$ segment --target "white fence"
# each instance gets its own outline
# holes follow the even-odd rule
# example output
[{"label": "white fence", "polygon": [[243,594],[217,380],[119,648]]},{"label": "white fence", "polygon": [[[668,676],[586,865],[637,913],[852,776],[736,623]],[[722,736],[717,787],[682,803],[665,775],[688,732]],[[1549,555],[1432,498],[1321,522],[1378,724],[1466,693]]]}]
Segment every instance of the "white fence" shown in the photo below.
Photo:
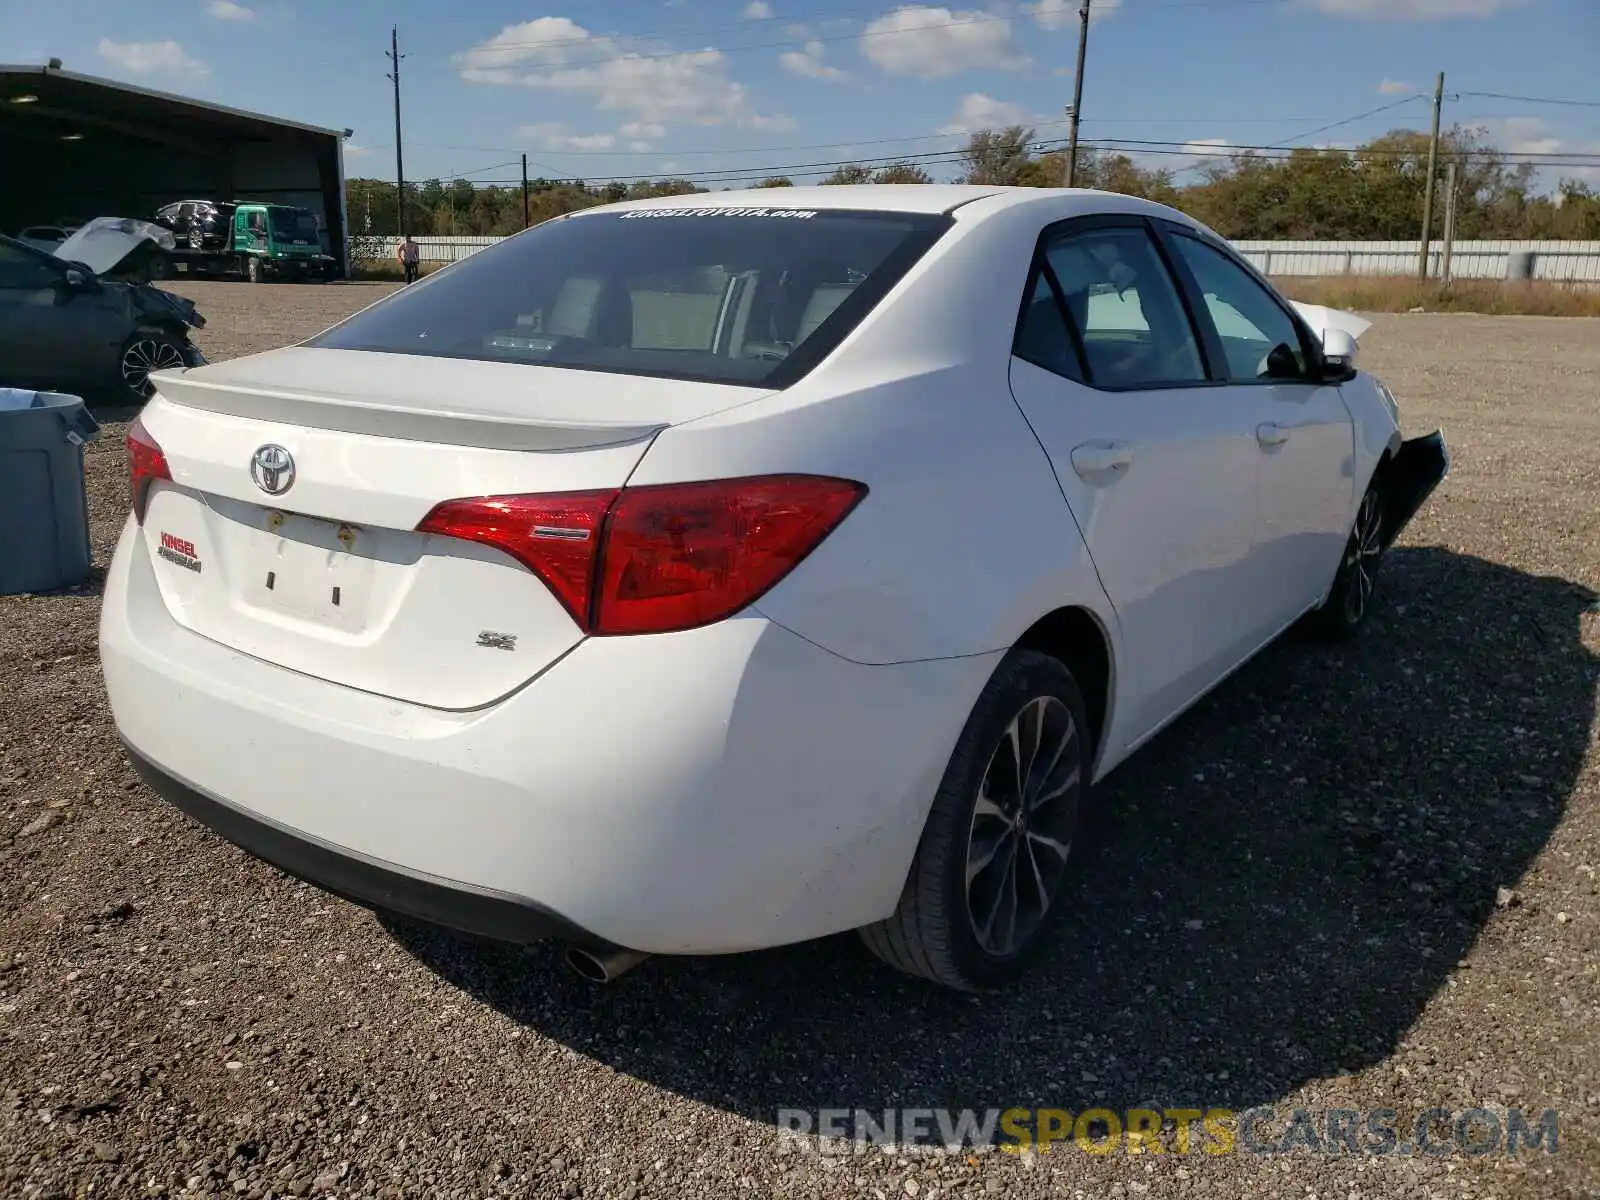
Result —
[{"label": "white fence", "polygon": [[[448,263],[457,261],[505,239],[493,236],[419,236],[414,238],[419,248],[420,261],[431,263]],[[379,252],[387,259],[393,262],[401,239],[397,237],[371,239],[378,244]]]},{"label": "white fence", "polygon": [[[1416,241],[1237,241],[1233,245],[1266,275],[1301,277],[1346,275],[1399,276],[1415,274],[1420,247]],[[1600,284],[1600,241],[1485,240],[1456,242],[1451,250],[1451,278],[1505,279],[1512,276],[1512,265],[1518,254],[1531,254],[1531,277],[1541,280]],[[1430,274],[1437,279],[1442,271],[1444,246],[1437,240],[1430,245]]]},{"label": "white fence", "polygon": [[[1234,245],[1264,274],[1280,276],[1329,276],[1346,275],[1401,276],[1415,273],[1420,246],[1414,241],[1238,241]],[[1600,284],[1600,241],[1456,241],[1451,256],[1452,278],[1504,279],[1510,277],[1513,262],[1519,254],[1532,254],[1531,277],[1542,280]],[[416,238],[423,262],[445,263],[457,261],[502,239],[496,237],[428,236]],[[1434,241],[1430,256],[1430,274],[1437,278],[1442,270],[1443,244]],[[399,238],[379,239],[384,256],[393,258]]]}]

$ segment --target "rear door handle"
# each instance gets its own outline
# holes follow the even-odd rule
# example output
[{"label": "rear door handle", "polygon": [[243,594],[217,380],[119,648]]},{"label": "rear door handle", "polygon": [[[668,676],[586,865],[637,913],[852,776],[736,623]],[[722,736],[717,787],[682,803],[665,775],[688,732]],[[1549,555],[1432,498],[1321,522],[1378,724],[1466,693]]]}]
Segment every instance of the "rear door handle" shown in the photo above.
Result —
[{"label": "rear door handle", "polygon": [[1120,477],[1132,464],[1134,456],[1133,446],[1126,441],[1111,440],[1084,443],[1074,448],[1071,453],[1071,462],[1076,473],[1085,479],[1102,478],[1108,475]]},{"label": "rear door handle", "polygon": [[1256,428],[1256,436],[1259,443],[1262,447],[1270,447],[1282,445],[1288,441],[1290,436],[1290,429],[1275,423],[1261,423]]}]

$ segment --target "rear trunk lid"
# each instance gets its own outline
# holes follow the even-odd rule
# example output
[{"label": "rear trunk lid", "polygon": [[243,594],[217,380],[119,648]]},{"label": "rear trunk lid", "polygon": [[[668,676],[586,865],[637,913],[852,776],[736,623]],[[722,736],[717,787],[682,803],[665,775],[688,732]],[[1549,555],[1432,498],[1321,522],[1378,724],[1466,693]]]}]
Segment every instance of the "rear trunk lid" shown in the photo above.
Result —
[{"label": "rear trunk lid", "polygon": [[536,366],[300,347],[158,378],[157,395],[144,410],[143,425],[163,451],[173,479],[152,488],[142,527],[142,550],[150,555],[162,602],[174,619],[194,632],[249,655],[328,681],[405,701],[456,711],[485,706],[521,686],[582,641],[583,632],[547,584],[508,554],[477,543],[415,531],[438,503],[466,497],[620,489],[660,428],[749,401],[761,393],[747,388]]}]

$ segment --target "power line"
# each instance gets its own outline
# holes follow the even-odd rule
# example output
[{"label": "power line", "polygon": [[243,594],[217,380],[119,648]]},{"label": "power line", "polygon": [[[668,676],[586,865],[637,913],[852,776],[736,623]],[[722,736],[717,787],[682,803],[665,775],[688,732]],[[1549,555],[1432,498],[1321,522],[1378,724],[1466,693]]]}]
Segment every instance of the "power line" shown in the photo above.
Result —
[{"label": "power line", "polygon": [[[695,49],[649,52],[629,51],[617,54],[527,64],[531,69],[570,70],[606,65],[611,63],[672,59],[821,44],[918,34],[934,30],[1013,21],[1013,13],[974,13],[969,16],[886,29],[869,29],[829,35],[817,34],[783,40],[700,47]],[[463,70],[509,71],[522,64],[513,61],[497,67],[493,62],[480,63],[477,68],[460,67],[460,60],[468,56],[509,53],[514,55],[569,45],[583,45],[603,41],[614,44],[623,39],[638,43],[662,39],[636,35],[590,34],[580,37],[484,43],[452,55],[452,64]],[[1286,0],[1174,0],[1170,3],[1143,6],[1150,9],[1229,8],[1284,4]]]},{"label": "power line", "polygon": [[1295,141],[1346,126],[1403,106],[1423,98],[1419,95],[1412,95],[1402,99],[1326,125],[1294,135],[1279,145],[1286,146]]},{"label": "power line", "polygon": [[1600,101],[1592,101],[1561,98],[1535,97],[1512,95],[1491,92],[1466,91],[1457,93],[1459,96],[1497,99],[1523,103],[1542,104],[1600,109]]},{"label": "power line", "polygon": [[[950,165],[965,160],[965,148],[890,157],[886,156],[747,167],[673,174],[661,173],[603,177],[605,182],[628,183],[670,178],[701,184],[752,182],[768,177],[822,175],[847,167],[878,168],[901,164],[925,166]],[[1247,153],[1254,161],[1283,162],[1304,154],[1357,154],[1376,160],[1412,158],[1415,152],[1402,150],[1316,151],[1228,144],[1204,144],[1127,139],[1085,140],[1083,146],[1106,153],[1127,153],[1149,156],[1209,159]],[[1486,150],[1462,152],[1458,157],[1463,161],[1478,159],[1500,159],[1533,166],[1574,167],[1600,163],[1600,153],[1517,153],[1514,159],[1508,153]],[[1035,140],[1025,148],[1031,152],[1060,152],[1065,146],[1063,139]],[[518,179],[474,180],[477,186],[515,186]],[[1210,165],[1199,160],[1183,171]]]},{"label": "power line", "polygon": [[[605,182],[628,183],[670,178],[701,184],[749,182],[768,177],[822,175],[845,167],[879,168],[903,163],[924,166],[949,165],[965,160],[965,148],[891,157],[875,157],[760,166],[665,175],[661,173],[607,177]],[[1288,161],[1309,151],[1224,144],[1198,147],[1191,143],[1139,141],[1128,139],[1086,140],[1083,145],[1103,152],[1189,158],[1223,158],[1236,153],[1248,153],[1256,161]],[[1579,166],[1600,161],[1600,154],[1531,154],[1516,160],[1535,166]],[[1032,152],[1060,152],[1065,146],[1060,138],[1031,142],[1026,149]],[[1381,160],[1414,157],[1413,151],[1361,151],[1362,155]],[[1497,151],[1467,151],[1459,156],[1462,160],[1508,158]],[[485,186],[512,186],[516,180],[478,181]],[[1308,153],[1347,154],[1351,151],[1312,151]],[[1204,161],[1193,164],[1194,169],[1207,165]]]},{"label": "power line", "polygon": [[[658,148],[647,151],[579,149],[544,151],[562,157],[637,157],[647,155],[667,158],[746,155],[832,149],[847,147],[943,140],[971,136],[969,129],[950,132],[849,140],[839,142],[720,148]],[[1184,117],[1090,118],[1087,123],[1094,126],[1113,124],[1170,124],[1185,123],[1217,125],[1258,123],[1291,124],[1325,120],[1323,117]],[[413,140],[412,147],[488,153],[521,153],[520,146],[486,146],[417,142]],[[1069,124],[1069,118],[1023,122],[1028,127],[1039,129]],[[370,143],[365,148],[374,151],[388,148],[392,143]]]},{"label": "power line", "polygon": [[[661,54],[631,54],[551,64],[567,68],[605,63],[620,59],[676,57],[714,52],[729,52],[806,44],[814,41],[827,42],[853,40],[866,36],[890,36],[965,25],[1012,21],[1014,13],[975,13],[968,17],[922,23],[911,27],[820,36],[811,36],[777,42],[705,47],[695,50],[666,52]],[[654,33],[620,35],[588,33],[578,36],[520,41],[488,42],[472,48],[472,52],[514,52],[593,43],[598,40],[617,41],[623,39],[640,43],[759,24],[782,22],[792,24],[799,23],[794,16],[773,17],[742,22]],[[1140,5],[1143,10],[1220,9],[1285,5],[1289,0],[1170,0],[1166,3]],[[824,10],[811,16],[841,18],[871,13],[883,15],[881,6],[845,10]]]},{"label": "power line", "polygon": [[[1287,160],[1297,154],[1342,154],[1373,158],[1409,158],[1418,152],[1401,148],[1365,147],[1337,148],[1292,148],[1280,146],[1227,143],[1204,143],[1111,137],[1094,140],[1098,148],[1128,149],[1141,153],[1155,153],[1157,148],[1174,148],[1184,153],[1247,153]],[[1600,152],[1512,151],[1485,148],[1451,152],[1461,158],[1496,158],[1509,160],[1532,159],[1547,160],[1573,158],[1578,159],[1600,159]]]}]

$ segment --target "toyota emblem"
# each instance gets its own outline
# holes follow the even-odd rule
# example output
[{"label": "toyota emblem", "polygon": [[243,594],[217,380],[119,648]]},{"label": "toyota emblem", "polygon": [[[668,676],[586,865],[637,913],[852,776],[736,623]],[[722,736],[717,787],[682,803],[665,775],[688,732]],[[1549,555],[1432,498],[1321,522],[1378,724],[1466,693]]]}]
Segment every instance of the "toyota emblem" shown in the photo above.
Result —
[{"label": "toyota emblem", "polygon": [[282,495],[294,484],[296,470],[293,458],[289,451],[281,445],[268,444],[256,449],[251,462],[251,477],[261,490],[271,495]]}]

